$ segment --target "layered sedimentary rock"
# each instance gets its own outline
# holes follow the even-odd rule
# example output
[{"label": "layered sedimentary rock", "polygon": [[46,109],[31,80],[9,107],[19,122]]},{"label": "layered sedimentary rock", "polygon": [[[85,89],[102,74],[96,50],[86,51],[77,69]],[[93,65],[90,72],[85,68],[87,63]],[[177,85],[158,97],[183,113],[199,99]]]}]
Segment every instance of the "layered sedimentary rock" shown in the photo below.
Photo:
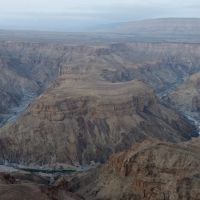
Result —
[{"label": "layered sedimentary rock", "polygon": [[[50,43],[49,44],[43,43],[19,42],[1,42],[0,46],[1,58],[4,68],[21,76],[33,80],[41,86],[46,86],[60,74],[71,72],[76,73],[93,71],[101,73],[103,69],[109,72],[118,72],[119,76],[121,72],[126,73],[130,72],[129,79],[117,77],[110,80],[117,81],[121,79],[125,81],[135,78],[134,74],[141,76],[139,71],[130,71],[137,69],[148,74],[148,78],[154,75],[164,79],[163,83],[169,79],[164,78],[163,72],[167,76],[169,72],[173,78],[182,77],[189,72],[198,71],[200,62],[199,55],[200,48],[198,44],[159,43],[144,42],[142,43],[122,43],[106,45],[107,44],[97,45],[73,45]],[[158,70],[159,66],[162,70]],[[163,71],[165,67],[166,71]]]},{"label": "layered sedimentary rock", "polygon": [[[80,193],[87,199],[98,200],[104,199],[115,200],[131,200],[135,199],[140,200],[181,200],[186,199],[195,200],[200,198],[200,171],[199,167],[200,163],[199,149],[199,139],[187,143],[175,144],[152,141],[148,140],[142,143],[135,145],[130,150],[113,155],[105,166],[99,170],[99,176],[97,172],[80,177],[79,181],[71,179],[71,189]],[[92,180],[90,182],[85,180]]]},{"label": "layered sedimentary rock", "polygon": [[43,199],[52,200],[56,199],[60,200],[69,199],[106,200],[104,199],[115,200],[161,200],[183,200],[185,199],[196,200],[200,198],[200,171],[199,167],[200,163],[200,158],[199,154],[200,146],[199,147],[200,139],[195,139],[191,141],[177,144],[150,139],[143,142],[135,144],[128,150],[112,155],[107,163],[101,167],[80,173],[58,177],[55,181],[50,184],[50,180],[48,177],[21,172],[0,173],[0,198],[7,200],[26,198],[29,199]]},{"label": "layered sedimentary rock", "polygon": [[182,82],[184,78],[193,73],[199,71],[200,67],[200,60],[199,56],[200,48],[198,44],[159,43],[144,42],[142,43],[134,42],[136,43],[101,44],[91,45],[87,44],[81,45],[71,45],[51,42],[47,43],[42,42],[34,43],[30,41],[25,42],[3,41],[0,44],[0,64],[1,70],[0,81],[0,92],[3,98],[0,99],[0,113],[1,117],[8,112],[10,108],[20,105],[24,96],[31,94],[37,95],[50,86],[60,75],[70,73],[93,73],[104,78],[106,80],[113,82],[129,81],[134,79],[138,79],[152,86],[157,92],[162,92],[178,83]]},{"label": "layered sedimentary rock", "polygon": [[93,160],[96,162],[104,162],[110,154],[130,147],[134,142],[143,140],[147,137],[151,137],[174,142],[186,140],[195,135],[195,128],[173,111],[160,104],[153,91],[153,90],[140,81],[132,81],[124,83],[112,83],[103,81],[97,77],[88,75],[78,75],[71,74],[63,76],[31,105],[26,112],[16,123],[7,125],[0,130],[1,142],[1,160],[6,160],[13,162],[31,164],[37,164],[68,163],[72,164],[79,163],[81,164],[88,163]]},{"label": "layered sedimentary rock", "polygon": [[23,172],[11,172],[9,173],[4,172],[0,173],[0,199],[5,200],[36,200],[34,199],[43,200],[79,200],[84,199],[77,195],[73,194],[68,191],[68,187],[67,184],[63,184],[61,183],[58,185],[49,185],[49,178],[44,176],[36,175]]},{"label": "layered sedimentary rock", "polygon": [[132,44],[112,44],[112,50],[118,57],[117,61],[121,61],[121,65],[118,63],[117,67],[113,68],[109,68],[102,70],[102,76],[107,80],[114,82],[127,81],[135,79],[141,80],[146,83],[152,86],[156,91],[160,93],[164,92],[170,88],[176,86],[180,84],[190,75],[200,70],[200,62],[198,52],[200,52],[199,45],[186,44],[182,44],[152,43],[134,43]]},{"label": "layered sedimentary rock", "polygon": [[169,104],[170,104],[176,108],[188,114],[198,120],[200,119],[199,113],[200,109],[200,73],[198,72],[189,77],[188,79],[173,92],[166,97],[165,98],[166,102]]},{"label": "layered sedimentary rock", "polygon": [[0,115],[4,113],[8,110],[9,107],[13,107],[19,105],[19,103],[25,93],[36,93],[39,91],[39,87],[35,82],[30,80],[26,77],[24,77],[18,74],[16,71],[9,69],[9,64],[4,61],[4,60],[0,58],[0,68],[1,72],[0,79],[0,93],[1,97],[0,102]]},{"label": "layered sedimentary rock", "polygon": [[[6,70],[19,75],[19,80],[15,80],[9,75],[9,79],[15,82],[17,86],[13,87],[10,81],[6,81],[2,88],[6,91],[6,98],[0,100],[3,109],[6,114],[7,104],[13,106],[18,105],[25,92],[35,91],[39,93],[51,85],[53,81],[62,76],[59,80],[35,101],[21,119],[12,125],[5,126],[0,132],[2,145],[7,147],[3,151],[1,158],[16,162],[35,163],[36,161],[40,164],[60,162],[72,162],[86,163],[92,160],[99,161],[105,161],[110,154],[128,147],[135,141],[141,140],[147,136],[174,141],[179,141],[190,138],[193,133],[193,128],[178,115],[171,110],[160,104],[151,90],[142,83],[131,81],[137,79],[150,85],[157,93],[164,92],[169,88],[184,80],[187,76],[199,70],[200,66],[200,60],[199,56],[200,46],[196,44],[144,43],[117,44],[89,46],[91,45],[77,46],[51,43],[1,42],[1,55]],[[11,99],[11,95],[16,93],[12,91],[21,91]],[[107,99],[109,92],[111,96]],[[87,81],[88,77],[92,80]],[[140,85],[138,90],[136,86]]]},{"label": "layered sedimentary rock", "polygon": [[[109,199],[113,200],[124,199],[176,200],[183,199],[199,199],[200,178],[199,167],[199,140],[180,144],[167,143],[166,141],[175,142],[181,142],[196,136],[195,127],[171,109],[160,103],[153,90],[162,97],[166,95],[169,89],[181,84],[189,76],[200,70],[200,44],[156,43],[144,42],[109,44],[102,43],[97,45],[71,45],[58,43],[8,42],[0,42],[0,96],[0,114],[6,114],[8,109],[19,105],[25,95],[31,93],[39,95],[26,111],[16,122],[8,124],[0,129],[0,162],[50,166],[69,164],[88,164],[92,161],[104,163],[112,153],[122,152],[113,155],[103,169],[72,176],[59,181],[50,188],[46,181],[36,177],[32,180],[30,174],[25,178],[18,175],[0,174],[0,199],[24,198],[29,199],[79,199],[79,197],[69,192],[77,192],[86,199]],[[176,106],[197,113],[200,109],[199,84],[199,75],[195,74],[180,90],[181,95],[174,98]],[[136,142],[141,142],[147,138],[152,139],[137,145]],[[170,95],[169,103],[174,100]],[[163,142],[151,141],[158,139]]]},{"label": "layered sedimentary rock", "polygon": [[[12,108],[19,107],[23,102],[24,98],[29,97],[34,97],[39,95],[55,81],[62,73],[66,73],[72,71],[78,73],[86,70],[86,66],[88,62],[87,56],[94,51],[92,47],[84,46],[71,46],[53,43],[46,43],[20,42],[2,41],[0,44],[0,68],[1,72],[0,77],[0,94],[2,98],[0,98],[0,125],[2,120],[7,117],[6,115],[10,113],[14,115]],[[83,66],[80,66],[82,62]]]}]

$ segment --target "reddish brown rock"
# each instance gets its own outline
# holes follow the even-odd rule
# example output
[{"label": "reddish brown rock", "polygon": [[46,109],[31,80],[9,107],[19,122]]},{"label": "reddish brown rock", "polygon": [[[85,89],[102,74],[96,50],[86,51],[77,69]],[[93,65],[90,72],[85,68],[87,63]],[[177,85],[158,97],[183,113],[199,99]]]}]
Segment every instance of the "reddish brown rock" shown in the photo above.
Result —
[{"label": "reddish brown rock", "polygon": [[86,184],[78,189],[78,192],[82,194],[87,199],[95,200],[96,199],[101,200],[105,199],[114,200],[131,200],[135,199],[140,200],[181,200],[185,199],[196,200],[200,198],[200,171],[199,167],[200,163],[199,151],[200,149],[199,145],[200,139],[186,143],[175,144],[150,141],[146,141],[140,144],[136,145],[130,150],[113,155],[105,167],[101,170],[99,176],[93,174],[93,177],[97,177],[93,183]]},{"label": "reddish brown rock", "polygon": [[160,104],[152,89],[139,81],[133,81],[122,83],[112,83],[103,81],[97,77],[88,75],[78,75],[71,74],[63,76],[31,105],[28,110],[16,123],[5,126],[0,131],[1,141],[9,141],[10,137],[10,145],[4,145],[1,158],[8,161],[13,162],[29,164],[44,164],[67,163],[71,164],[78,163],[83,164],[91,161],[100,162],[105,162],[110,154],[126,149],[137,141],[141,141],[148,137],[156,138],[167,141],[177,142],[189,139],[193,135],[194,127],[192,126],[175,112]]},{"label": "reddish brown rock", "polygon": [[198,121],[200,118],[199,112],[200,110],[200,73],[198,72],[199,73],[195,73],[188,78],[184,83],[177,88],[176,87],[175,91],[170,94],[165,98],[166,102],[167,102],[184,113],[186,113]]},{"label": "reddish brown rock", "polygon": [[40,177],[39,175],[35,175],[27,173],[20,172],[17,172],[13,173],[0,173],[0,199],[5,200],[36,200],[34,199],[43,200],[79,200],[84,199],[78,195],[72,193],[70,193],[66,184],[52,185],[48,185],[48,179],[44,177]]}]

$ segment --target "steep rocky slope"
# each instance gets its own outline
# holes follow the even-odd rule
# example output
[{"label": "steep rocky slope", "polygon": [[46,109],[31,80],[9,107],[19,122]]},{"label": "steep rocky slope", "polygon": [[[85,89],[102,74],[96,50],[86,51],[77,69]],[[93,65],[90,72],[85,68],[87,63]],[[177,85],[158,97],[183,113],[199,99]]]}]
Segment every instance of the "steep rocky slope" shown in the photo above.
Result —
[{"label": "steep rocky slope", "polygon": [[[0,77],[0,93],[3,98],[0,98],[0,124],[5,121],[8,117],[14,115],[18,107],[23,104],[24,100],[30,97],[34,97],[38,95],[52,84],[59,75],[67,71],[73,71],[78,73],[87,68],[88,56],[92,53],[93,49],[91,47],[83,46],[70,46],[52,43],[46,43],[18,42],[2,41],[0,44],[0,68],[1,72]],[[80,63],[85,63],[85,64],[82,68]],[[12,109],[16,107],[13,112]]]},{"label": "steep rocky slope", "polygon": [[0,173],[0,199],[5,200],[33,200],[37,199],[40,200],[79,200],[84,199],[77,195],[70,193],[68,190],[67,184],[53,185],[49,185],[49,178],[44,176],[45,177],[38,175],[30,174],[23,172],[15,172],[7,173],[3,172],[5,173]]},{"label": "steep rocky slope", "polygon": [[19,171],[7,173],[0,173],[0,198],[7,200],[19,199],[23,198],[28,199],[35,199],[60,200],[68,199],[73,200],[85,199],[90,200],[138,200],[186,200],[184,199],[197,200],[200,198],[200,171],[199,167],[200,163],[200,158],[199,154],[200,146],[200,140],[196,139],[191,141],[177,144],[173,144],[168,142],[163,142],[153,139],[149,139],[139,143],[135,144],[128,150],[112,155],[107,163],[99,168],[95,168],[85,172],[57,177],[55,181],[49,184],[50,179],[45,176],[31,174]]},{"label": "steep rocky slope", "polygon": [[2,59],[0,57],[0,69],[1,73],[0,78],[0,97],[1,95],[0,102],[0,125],[4,118],[7,113],[8,113],[8,109],[12,107],[19,106],[20,103],[23,98],[24,95],[28,93],[31,94],[35,93],[35,94],[39,91],[39,87],[34,81],[28,80],[28,78],[21,76],[16,72],[9,69],[8,63],[7,63]]},{"label": "steep rocky slope", "polygon": [[63,76],[31,105],[28,110],[16,123],[5,126],[0,130],[1,140],[1,160],[7,160],[11,162],[30,164],[37,164],[68,163],[73,164],[78,163],[82,164],[91,162],[91,160],[104,162],[111,153],[127,148],[137,141],[141,141],[148,137],[158,138],[164,140],[176,142],[188,139],[195,135],[195,128],[173,111],[160,104],[152,90],[142,82],[136,81],[132,81],[124,83],[111,83],[103,81],[94,75],[79,75],[69,74]]},{"label": "steep rocky slope", "polygon": [[[44,54],[43,50],[41,45],[33,44],[26,44],[14,42],[13,43],[7,42],[1,42],[0,47],[0,68],[1,72],[0,77],[0,94],[2,98],[0,100],[0,124],[10,116],[14,115],[14,111],[12,111],[12,108],[19,107],[25,98],[37,96],[43,89],[47,87],[51,81],[55,79],[56,75],[55,70],[51,69],[55,66],[56,69],[57,65],[50,62],[54,59],[52,54],[51,59]],[[42,53],[39,51],[42,51],[44,55],[39,55]]]},{"label": "steep rocky slope", "polygon": [[[75,162],[104,161],[110,153],[123,149],[136,140],[141,140],[147,135],[174,141],[189,139],[193,133],[193,127],[183,120],[176,114],[164,106],[161,106],[153,93],[146,96],[146,86],[142,87],[135,94],[134,84],[130,81],[137,79],[149,85],[159,94],[165,93],[168,89],[181,83],[190,75],[200,70],[200,44],[154,43],[139,43],[100,45],[86,45],[82,46],[50,43],[1,42],[1,57],[6,76],[1,76],[4,84],[0,85],[6,97],[0,99],[2,110],[1,114],[6,114],[9,106],[19,105],[22,97],[28,92],[34,92],[38,94],[54,82],[60,76],[64,76],[31,105],[26,113],[18,122],[3,128],[0,132],[2,138],[1,143],[9,149],[2,152],[2,157],[15,162],[33,163],[37,160],[39,164],[59,162]],[[102,104],[102,110],[98,111],[99,106],[98,102],[104,102],[106,94],[102,90],[114,91],[121,93],[122,88],[118,90],[119,85],[124,89],[123,101],[115,106],[120,110],[111,115],[111,111],[115,105],[115,99],[119,95],[111,95],[110,106]],[[131,104],[135,101],[143,102],[143,106],[139,107]],[[93,81],[82,80],[87,75]],[[136,100],[130,100],[130,95],[137,96]],[[78,93],[80,85],[86,87]],[[130,112],[132,106],[136,113]],[[5,139],[6,135],[10,137]],[[14,87],[11,85],[15,82]]]},{"label": "steep rocky slope", "polygon": [[96,199],[101,200],[105,199],[114,200],[162,200],[183,200],[185,199],[196,200],[200,198],[200,171],[199,167],[200,163],[200,158],[199,154],[200,146],[200,139],[186,143],[174,144],[148,140],[142,143],[133,146],[130,150],[113,155],[105,166],[97,172],[92,172],[88,175],[82,175],[79,179],[71,178],[71,190],[78,192],[84,196],[87,199],[95,200]]},{"label": "steep rocky slope", "polygon": [[[25,178],[15,174],[9,175],[0,173],[0,199],[10,199],[23,197],[29,199],[40,198],[49,200],[80,199],[79,195],[74,195],[69,192],[77,192],[89,200],[102,199],[128,199],[176,200],[183,199],[199,199],[200,178],[199,166],[200,162],[199,153],[199,140],[178,144],[167,143],[167,141],[175,143],[188,140],[197,135],[196,128],[172,109],[160,103],[156,93],[161,97],[165,96],[175,87],[181,84],[190,76],[192,77],[174,93],[169,96],[168,103],[183,111],[198,115],[199,107],[199,92],[200,48],[200,44],[158,43],[146,42],[88,45],[72,45],[59,43],[7,42],[0,42],[0,96],[0,115],[2,119],[9,113],[11,108],[19,107],[23,101],[23,98],[30,94],[40,95],[29,105],[27,110],[15,121],[6,125],[0,129],[0,163],[9,162],[19,163],[27,165],[46,165],[52,167],[56,164],[65,166],[69,164],[75,165],[79,164],[83,165],[92,162],[105,162],[111,154],[115,153],[103,169],[98,169],[69,177],[60,180],[52,187],[35,177],[32,181],[29,176]],[[136,142],[141,142],[147,138],[151,138],[151,140],[136,145]]]},{"label": "steep rocky slope", "polygon": [[115,59],[111,57],[110,60],[114,60],[115,63],[110,61],[116,68],[108,68],[103,70],[102,76],[107,80],[114,82],[126,81],[136,79],[141,80],[150,85],[158,92],[163,92],[171,87],[181,83],[189,75],[199,71],[200,67],[200,57],[199,59],[200,46],[196,44],[195,45],[189,44],[181,44],[155,43],[135,43],[131,44],[113,44],[111,47],[113,53],[108,55],[114,57]]},{"label": "steep rocky slope", "polygon": [[107,45],[103,44],[95,45],[72,45],[56,43],[51,42],[47,43],[20,42],[2,41],[0,44],[0,65],[1,69],[0,80],[0,92],[3,98],[0,99],[0,113],[2,120],[10,112],[9,109],[16,106],[19,106],[26,96],[35,96],[41,93],[44,89],[49,87],[56,78],[62,74],[71,73],[85,73],[92,72],[102,77],[106,80],[113,82],[128,81],[135,79],[139,79],[152,86],[157,92],[164,91],[170,87],[180,82],[190,74],[199,71],[200,65],[200,60],[199,56],[200,48],[198,44],[159,43],[131,43],[111,44]]},{"label": "steep rocky slope", "polygon": [[165,98],[166,102],[177,108],[183,112],[184,112],[193,117],[197,120],[200,120],[199,112],[200,110],[200,73],[198,72],[191,76],[181,85],[177,88],[176,87],[175,91],[170,94],[166,97]]}]

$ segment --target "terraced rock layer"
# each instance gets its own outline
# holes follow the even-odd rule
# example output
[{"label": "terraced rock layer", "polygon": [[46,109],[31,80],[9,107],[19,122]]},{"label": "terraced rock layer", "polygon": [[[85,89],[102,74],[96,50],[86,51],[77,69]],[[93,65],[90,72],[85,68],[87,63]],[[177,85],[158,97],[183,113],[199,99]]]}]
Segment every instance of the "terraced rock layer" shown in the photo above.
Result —
[{"label": "terraced rock layer", "polygon": [[200,80],[200,73],[198,72],[189,77],[186,81],[177,88],[176,88],[174,92],[165,97],[165,101],[170,105],[171,105],[176,108],[177,108],[184,113],[185,113],[195,120],[197,125],[199,125],[200,117],[199,113],[200,109],[200,101],[199,103],[200,97],[200,84],[199,86]]},{"label": "terraced rock layer", "polygon": [[18,172],[6,173],[0,172],[0,199],[5,200],[23,200],[21,199],[30,200],[36,200],[34,199],[43,200],[79,200],[84,199],[77,195],[73,194],[68,191],[67,185],[63,184],[57,185],[50,185],[49,182],[49,178],[38,175],[30,174],[22,172]]},{"label": "terraced rock layer", "polygon": [[195,135],[195,128],[173,111],[160,104],[152,89],[139,81],[132,81],[125,83],[112,83],[103,81],[97,77],[88,75],[76,75],[70,74],[63,76],[31,105],[26,112],[16,123],[7,125],[0,130],[1,140],[1,160],[7,160],[10,162],[29,164],[41,164],[65,163],[76,164],[74,163],[86,164],[93,160],[96,162],[104,162],[110,154],[130,147],[134,142],[143,140],[147,137],[151,137],[174,142],[178,142],[189,139]]},{"label": "terraced rock layer", "polygon": [[157,141],[146,141],[137,145],[134,145],[130,150],[122,152],[112,156],[107,164],[97,172],[92,172],[79,178],[78,182],[76,178],[71,180],[71,189],[83,195],[88,200],[102,199],[117,200],[160,200],[183,200],[185,199],[196,200],[200,198],[200,171],[199,166],[200,162],[199,151],[199,139],[185,143],[177,144],[165,143]]},{"label": "terraced rock layer", "polygon": [[200,48],[198,44],[160,43],[145,42],[141,43],[124,43],[106,44],[104,43],[96,45],[87,44],[81,45],[71,45],[52,42],[47,43],[41,42],[36,43],[32,42],[1,41],[0,46],[0,67],[1,71],[0,78],[0,93],[2,97],[0,100],[0,120],[3,121],[7,116],[7,114],[12,113],[12,108],[18,107],[23,101],[24,97],[34,94],[33,96],[37,96],[47,88],[62,74],[74,73],[78,74],[83,73],[89,73],[97,75],[111,82],[124,82],[136,79],[143,81],[151,86],[158,92],[164,92],[170,87],[182,82],[188,76],[200,70],[200,60],[199,56]]}]

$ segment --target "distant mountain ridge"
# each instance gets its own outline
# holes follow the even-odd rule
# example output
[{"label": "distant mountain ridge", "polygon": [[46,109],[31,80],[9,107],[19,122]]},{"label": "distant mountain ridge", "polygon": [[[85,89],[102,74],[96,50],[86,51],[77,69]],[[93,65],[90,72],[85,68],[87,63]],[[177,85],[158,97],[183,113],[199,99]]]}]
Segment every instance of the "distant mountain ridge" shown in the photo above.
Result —
[{"label": "distant mountain ridge", "polygon": [[135,34],[139,33],[140,30],[141,32],[142,33],[148,32],[155,33],[173,33],[171,32],[178,33],[186,33],[184,32],[195,34],[199,34],[200,32],[200,18],[158,18],[156,19],[152,19],[140,20],[136,21],[124,22],[113,24],[107,25],[100,27],[99,31],[125,33],[135,33]]}]

